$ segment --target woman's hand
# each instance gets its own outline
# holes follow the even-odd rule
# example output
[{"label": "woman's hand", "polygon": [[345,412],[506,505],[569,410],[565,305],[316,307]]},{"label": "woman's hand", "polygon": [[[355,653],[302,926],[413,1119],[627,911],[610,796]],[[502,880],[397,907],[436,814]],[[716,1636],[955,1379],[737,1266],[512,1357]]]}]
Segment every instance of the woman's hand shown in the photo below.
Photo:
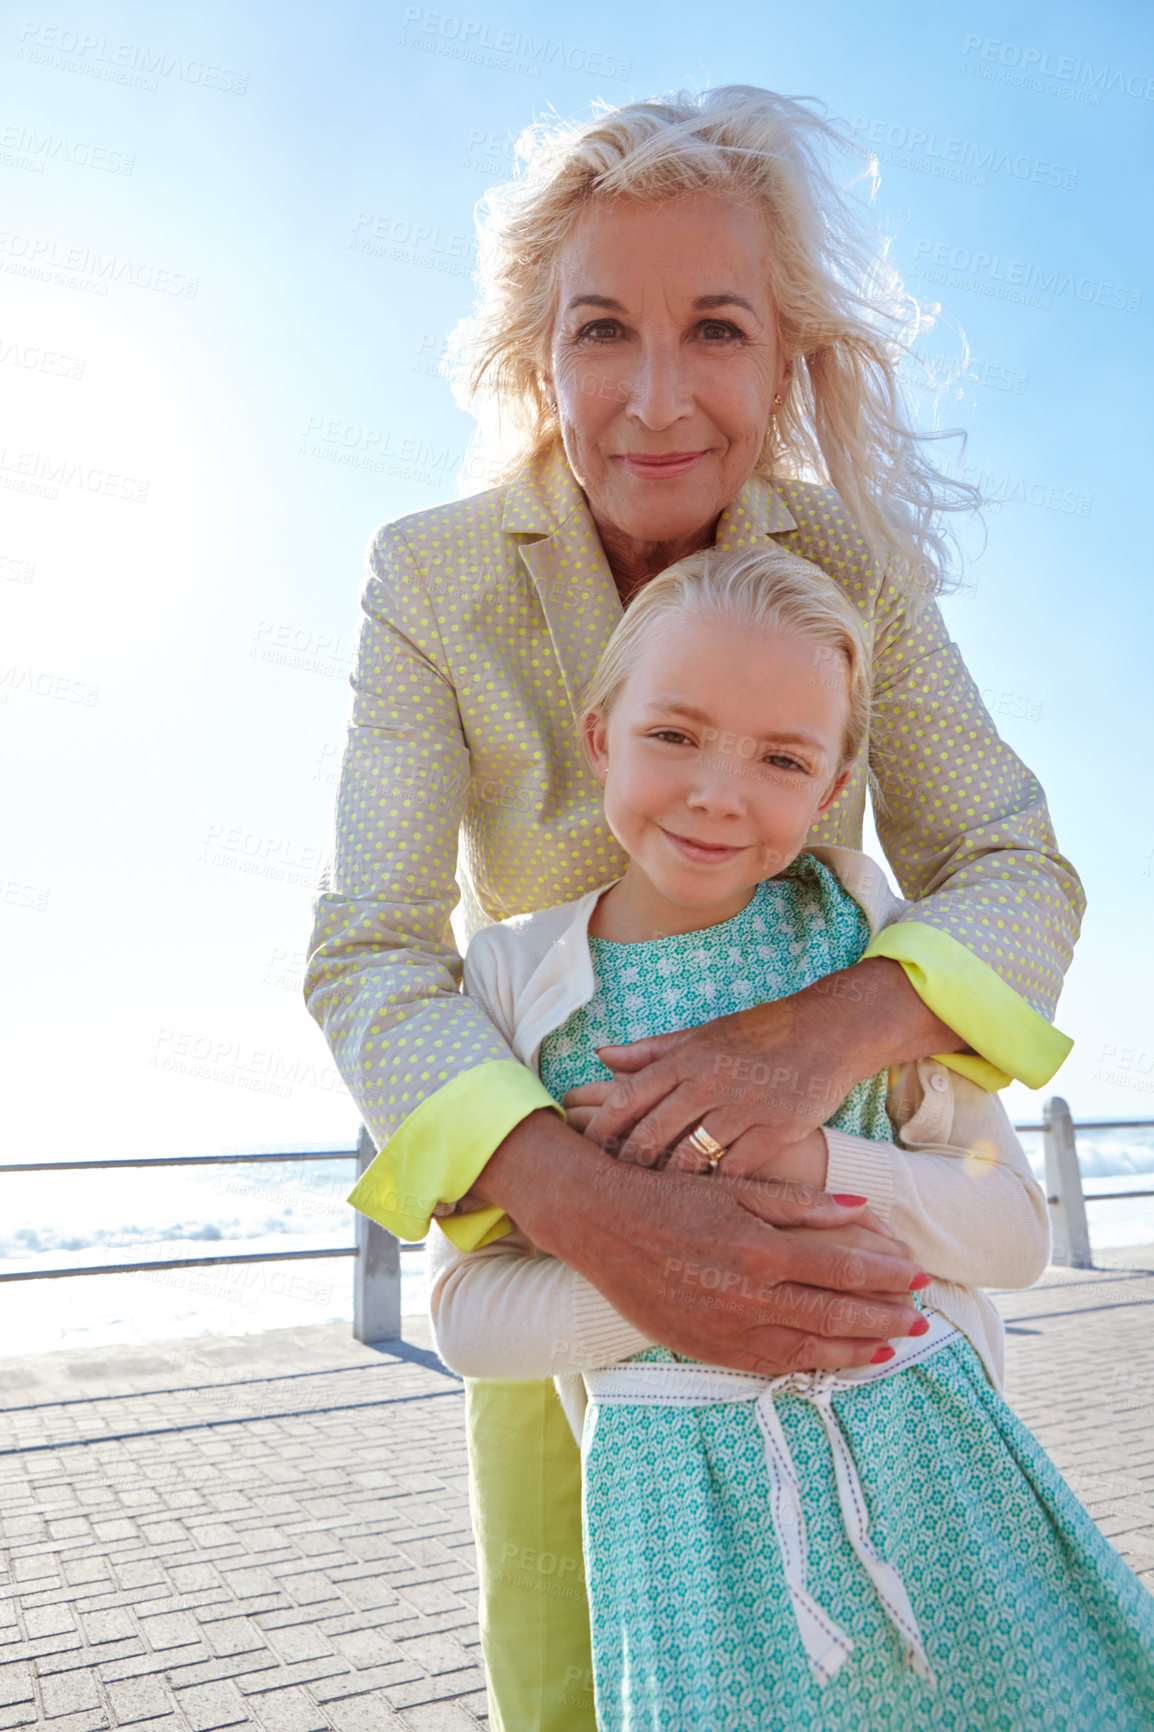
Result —
[{"label": "woman's hand", "polygon": [[797,1369],[833,1369],[870,1363],[889,1341],[919,1326],[909,1293],[929,1281],[905,1249],[863,1206],[845,1206],[807,1187],[775,1185],[724,1177],[649,1172],[611,1159],[544,1109],[515,1125],[473,1184],[474,1194],[508,1212],[534,1244],[580,1271],[648,1338],[699,1360],[774,1375]]},{"label": "woman's hand", "polygon": [[589,1085],[574,1092],[583,1108],[593,1104],[588,1090],[603,1087],[608,1091],[579,1129],[622,1161],[653,1167],[670,1158],[680,1164],[695,1159],[687,1136],[700,1124],[724,1147],[736,1170],[759,1171],[829,1118],[857,1082],[890,1065],[931,1054],[963,1050],[965,1043],[922,1003],[899,964],[883,958],[872,958],[821,979],[793,996],[717,1019],[702,1026],[598,1051],[603,1063],[616,1073],[613,1085]]},{"label": "woman's hand", "polygon": [[[807,1186],[816,1191],[824,1191],[828,1161],[828,1146],[822,1130],[816,1128],[775,1154],[766,1154],[759,1148],[759,1139],[752,1134],[738,1139],[737,1146],[729,1148],[723,1158],[725,1176]],[[569,1125],[590,1137],[589,1128],[615,1087],[614,1081],[602,1081],[580,1086],[567,1092],[563,1099]],[[703,1174],[712,1171],[710,1160],[694,1146],[682,1141],[663,1164],[666,1170]]]}]

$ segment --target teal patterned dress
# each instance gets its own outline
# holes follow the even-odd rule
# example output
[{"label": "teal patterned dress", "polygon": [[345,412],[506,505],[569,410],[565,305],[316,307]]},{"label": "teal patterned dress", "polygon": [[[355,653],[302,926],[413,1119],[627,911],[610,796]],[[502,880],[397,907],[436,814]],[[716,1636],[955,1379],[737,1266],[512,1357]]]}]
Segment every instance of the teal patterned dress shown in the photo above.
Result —
[{"label": "teal patterned dress", "polygon": [[[801,1481],[810,1590],[853,1643],[853,1650],[832,1681],[817,1682],[797,1630],[775,1533],[764,1442],[749,1402],[677,1407],[590,1405],[583,1444],[584,1519],[598,1723],[604,1732],[868,1732],[1151,1732],[1154,1727],[1154,1601],[1101,1535],[1040,1446],[997,1394],[971,1345],[961,1336],[917,1364],[834,1396],[832,1404],[864,1490],[872,1541],[905,1583],[934,1680],[915,1670],[846,1536],[829,1440],[813,1403],[783,1392],[773,1402]],[[696,1025],[753,1004],[775,1000],[859,959],[869,937],[865,917],[828,868],[804,853],[781,877],[761,884],[747,908],[726,923],[692,934],[627,945],[590,938],[596,994],[542,1043],[541,1076],[556,1099],[580,1083],[609,1078],[593,1047]],[[891,1141],[883,1074],[858,1085],[828,1123],[855,1134]],[[679,1355],[651,1347],[635,1359],[676,1365]]]}]

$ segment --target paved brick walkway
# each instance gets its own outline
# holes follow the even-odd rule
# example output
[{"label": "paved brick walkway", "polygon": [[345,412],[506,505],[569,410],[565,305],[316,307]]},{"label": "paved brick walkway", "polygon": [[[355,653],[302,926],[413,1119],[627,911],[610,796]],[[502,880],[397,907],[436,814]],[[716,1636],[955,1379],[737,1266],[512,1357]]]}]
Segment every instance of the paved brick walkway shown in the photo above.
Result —
[{"label": "paved brick walkway", "polygon": [[1028,1291],[996,1296],[1007,1327],[1007,1393],[1015,1409],[1036,1434],[1083,1503],[1130,1566],[1154,1592],[1154,1245],[1132,1251],[1103,1254],[1100,1267],[1085,1272],[1051,1268],[1041,1284]]},{"label": "paved brick walkway", "polygon": [[[352,1342],[344,1325],[232,1339],[209,1337],[128,1349],[95,1349],[0,1361],[0,1532],[9,1573],[0,1594],[0,1727],[47,1726],[54,1732],[99,1732],[115,1726],[195,1732],[242,1726],[273,1732],[452,1732],[485,1723],[485,1701],[475,1621],[475,1582],[468,1525],[460,1386],[422,1345],[369,1349]],[[1154,1252],[1083,1274],[1054,1270],[1031,1292],[998,1297],[1009,1324],[1010,1396],[1125,1558],[1154,1584]]]}]

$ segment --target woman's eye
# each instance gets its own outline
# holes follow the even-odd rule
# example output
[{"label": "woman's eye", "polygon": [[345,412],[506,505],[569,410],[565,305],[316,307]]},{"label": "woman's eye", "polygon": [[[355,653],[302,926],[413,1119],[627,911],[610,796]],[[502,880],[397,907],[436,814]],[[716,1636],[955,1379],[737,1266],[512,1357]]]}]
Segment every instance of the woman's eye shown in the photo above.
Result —
[{"label": "woman's eye", "polygon": [[711,320],[703,322],[700,329],[710,342],[729,339],[744,339],[744,332],[734,325],[724,321]]},{"label": "woman's eye", "polygon": [[590,339],[594,341],[611,340],[617,333],[619,328],[616,320],[606,319],[593,322],[582,328],[578,334],[578,340]]}]

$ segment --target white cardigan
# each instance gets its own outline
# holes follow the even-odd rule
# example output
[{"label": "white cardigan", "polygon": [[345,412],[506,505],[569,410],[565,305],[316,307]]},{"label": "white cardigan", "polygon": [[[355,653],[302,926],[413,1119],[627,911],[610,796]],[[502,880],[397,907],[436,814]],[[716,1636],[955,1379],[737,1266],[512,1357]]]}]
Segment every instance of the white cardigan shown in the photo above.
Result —
[{"label": "white cardigan", "polygon": [[[980,1287],[1023,1288],[1039,1279],[1051,1248],[1047,1205],[999,1099],[932,1058],[892,1068],[886,1105],[901,1141],[875,1142],[823,1126],[828,1149],[827,1190],[861,1195],[911,1248],[911,1255],[935,1278],[922,1297],[970,1338],[997,1387],[1001,1386],[1004,1365],[1002,1321]],[[575,1428],[585,1401],[580,1372],[620,1362],[650,1344],[588,1280],[566,1264],[537,1250],[519,1229],[473,1252],[458,1251],[434,1223],[428,1243],[431,1321],[437,1349],[445,1364],[466,1377],[554,1378]],[[521,1061],[538,1074],[541,1041],[594,995],[595,983],[588,937],[589,918],[608,884],[567,905],[509,919],[476,933],[465,956],[465,989],[483,1008]],[[816,845],[808,851],[831,868],[865,913],[872,933],[900,918],[907,905],[894,897],[880,868],[862,852]]]}]

